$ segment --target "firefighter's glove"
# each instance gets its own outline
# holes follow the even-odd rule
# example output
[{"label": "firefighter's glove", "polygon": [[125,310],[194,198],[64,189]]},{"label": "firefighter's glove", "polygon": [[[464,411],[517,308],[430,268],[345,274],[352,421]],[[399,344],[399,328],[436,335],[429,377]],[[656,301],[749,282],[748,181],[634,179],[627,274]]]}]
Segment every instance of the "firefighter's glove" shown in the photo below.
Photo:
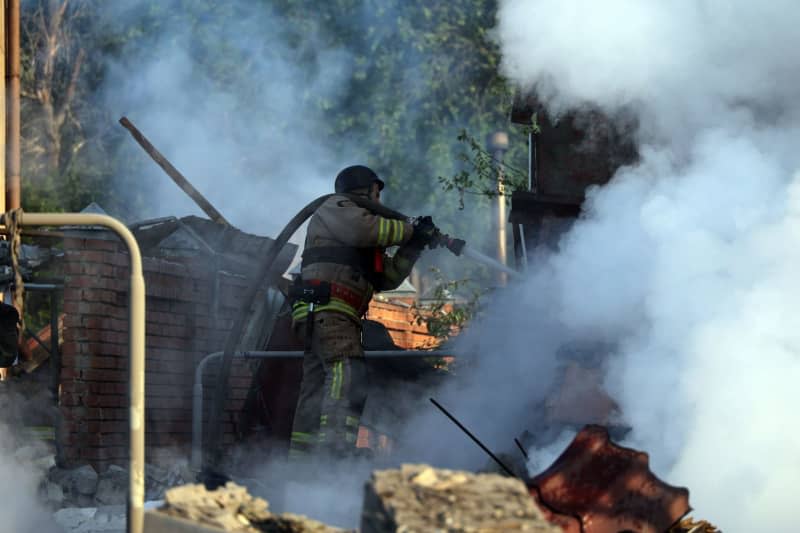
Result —
[{"label": "firefighter's glove", "polygon": [[412,219],[413,233],[408,243],[411,246],[420,250],[424,249],[425,247],[432,248],[436,246],[437,238],[439,234],[439,230],[434,224],[430,216],[423,216]]}]

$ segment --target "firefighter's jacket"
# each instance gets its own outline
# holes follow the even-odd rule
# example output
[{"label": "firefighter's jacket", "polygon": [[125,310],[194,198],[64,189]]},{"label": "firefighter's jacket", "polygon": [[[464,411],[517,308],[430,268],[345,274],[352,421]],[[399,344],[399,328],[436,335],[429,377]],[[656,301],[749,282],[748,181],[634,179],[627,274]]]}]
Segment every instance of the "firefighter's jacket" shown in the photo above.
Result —
[{"label": "firefighter's jacket", "polygon": [[[421,251],[416,247],[405,245],[413,234],[413,226],[404,221],[385,218],[357,205],[351,200],[343,196],[334,195],[322,204],[309,221],[305,243],[301,276],[305,282],[317,280],[331,283],[334,290],[328,304],[314,306],[315,312],[332,311],[342,313],[358,321],[366,311],[374,291],[390,290],[398,287],[409,274]],[[298,300],[293,305],[293,320],[303,321],[308,315],[309,304]],[[359,257],[360,261],[349,261],[339,258],[331,262],[325,261],[326,251],[334,252],[338,255]],[[385,248],[399,246],[395,254],[391,257],[385,253]],[[322,256],[314,253],[323,251]]]}]

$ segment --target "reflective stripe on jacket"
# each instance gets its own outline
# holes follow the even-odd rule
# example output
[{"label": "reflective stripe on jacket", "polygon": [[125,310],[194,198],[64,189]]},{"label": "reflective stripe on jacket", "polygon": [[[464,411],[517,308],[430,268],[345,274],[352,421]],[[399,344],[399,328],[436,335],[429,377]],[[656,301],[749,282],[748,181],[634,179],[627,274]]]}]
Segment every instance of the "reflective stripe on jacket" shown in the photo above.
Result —
[{"label": "reflective stripe on jacket", "polygon": [[[385,218],[359,206],[346,197],[334,195],[321,205],[309,221],[305,243],[305,249],[337,246],[373,250],[377,249],[383,254],[383,249],[392,246],[401,246],[393,256],[383,255],[383,271],[372,278],[373,283],[357,268],[345,264],[318,262],[303,266],[301,274],[303,279],[328,281],[342,286],[363,298],[360,310],[333,296],[328,304],[315,306],[315,311],[337,311],[359,320],[368,305],[374,290],[389,290],[397,287],[409,274],[420,253],[416,248],[404,246],[413,235],[413,226],[404,221]],[[303,320],[307,316],[309,305],[304,302],[295,302],[293,309],[293,320]]]}]

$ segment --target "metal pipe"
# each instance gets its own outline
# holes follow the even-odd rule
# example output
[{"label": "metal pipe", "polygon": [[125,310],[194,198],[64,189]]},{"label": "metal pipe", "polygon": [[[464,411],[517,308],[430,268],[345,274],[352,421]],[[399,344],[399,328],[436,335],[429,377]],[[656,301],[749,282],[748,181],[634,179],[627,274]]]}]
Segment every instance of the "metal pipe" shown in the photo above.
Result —
[{"label": "metal pipe", "polygon": [[[7,111],[6,70],[7,57],[6,36],[6,13],[4,8],[0,8],[0,78],[4,83],[0,84],[0,100],[3,104],[0,108],[0,146],[6,147]],[[0,211],[6,211],[6,155],[4,152],[0,158]]]},{"label": "metal pipe", "polygon": [[63,284],[45,283],[32,283],[25,283],[25,290],[36,291],[55,291],[63,289]]},{"label": "metal pipe", "polygon": [[[508,134],[502,131],[498,131],[490,135],[487,142],[488,148],[492,153],[498,165],[496,178],[497,196],[495,211],[496,218],[497,244],[496,258],[504,266],[508,266],[507,253],[507,210],[505,190],[505,181],[503,161],[504,153],[508,150],[509,144]],[[502,287],[508,283],[508,275],[503,272],[497,272],[498,282]]]},{"label": "metal pipe", "polygon": [[[207,355],[199,362],[195,370],[193,386],[192,421],[192,440],[190,466],[196,471],[200,471],[203,464],[202,460],[203,422],[202,418],[203,397],[203,374],[210,361],[224,355],[225,351],[219,351]],[[365,357],[374,358],[452,356],[452,352],[409,350],[376,350],[365,352]],[[303,357],[304,351],[239,351],[232,354],[245,359],[254,358],[290,358],[297,359]]]},{"label": "metal pipe", "polygon": [[[497,181],[497,188],[498,192],[497,203],[497,236],[498,240],[497,245],[497,258],[499,262],[506,266],[508,265],[507,250],[507,209],[505,193],[505,184],[504,173],[502,163],[503,151],[498,151],[496,157],[500,161],[498,170]],[[508,280],[508,275],[500,271],[497,276],[501,286],[507,285]]]},{"label": "metal pipe", "polygon": [[20,0],[7,0],[6,16],[7,28],[6,42],[7,64],[6,80],[7,86],[7,123],[6,154],[7,159],[6,202],[4,210],[15,209],[21,207],[20,180],[20,22]]},{"label": "metal pipe", "polygon": [[[127,514],[127,533],[142,533],[143,529],[145,429],[144,420],[145,332],[145,291],[141,255],[138,245],[133,235],[123,223],[107,215],[83,213],[22,213],[19,218],[19,226],[103,226],[115,232],[128,247],[130,266],[129,317],[129,397],[130,447],[129,486]],[[8,213],[1,215],[4,225],[9,217]]]}]

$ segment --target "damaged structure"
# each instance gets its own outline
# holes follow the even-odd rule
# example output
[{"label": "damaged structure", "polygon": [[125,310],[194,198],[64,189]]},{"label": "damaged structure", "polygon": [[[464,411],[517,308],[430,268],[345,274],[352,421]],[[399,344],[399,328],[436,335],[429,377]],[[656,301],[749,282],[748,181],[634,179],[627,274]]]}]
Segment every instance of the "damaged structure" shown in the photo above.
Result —
[{"label": "damaged structure", "polygon": [[[366,488],[361,531],[558,531],[592,533],[714,531],[679,522],[689,511],[688,490],[668,486],[650,473],[646,454],[614,446],[609,437],[622,437],[628,429],[613,426],[617,405],[602,388],[602,367],[607,345],[562,346],[562,373],[537,413],[532,413],[542,427],[581,430],[573,442],[553,465],[532,478],[517,480],[495,475],[444,471],[417,464],[374,474]],[[178,472],[149,467],[147,499],[162,498],[167,488],[196,476],[205,435],[197,430],[215,395],[214,380],[202,377],[216,375],[226,339],[249,291],[249,281],[265,252],[277,241],[243,232],[226,223],[197,217],[165,217],[128,226],[142,252],[146,295],[145,446],[148,459],[167,464],[192,459],[191,467]],[[123,503],[100,490],[101,484],[119,494],[126,486],[128,473],[122,467],[129,459],[129,322],[128,253],[114,234],[102,228],[63,228],[63,254],[59,259],[63,300],[51,306],[53,319],[28,348],[29,373],[47,367],[59,414],[53,419],[55,452],[54,483],[62,481],[71,505]],[[557,245],[558,238],[579,215],[587,187],[606,183],[618,166],[637,157],[620,126],[594,113],[552,119],[531,98],[519,99],[511,116],[523,123],[539,122],[539,132],[530,137],[530,190],[513,193],[510,220],[518,269],[523,271],[535,248]],[[246,444],[271,457],[285,457],[302,372],[300,356],[304,347],[292,333],[286,308],[287,280],[283,277],[293,260],[297,247],[286,245],[261,283],[235,351],[221,423],[204,431],[218,437],[223,445]],[[377,298],[367,311],[364,334],[365,350],[385,353],[374,371],[412,382],[443,377],[429,365],[398,364],[402,350],[430,348],[437,342],[415,319],[408,292]],[[215,532],[227,520],[254,528],[240,530],[335,531],[321,524],[292,522],[295,518],[272,515],[265,505],[233,486],[223,486],[217,495],[203,488],[167,493],[163,514],[184,521],[197,518]],[[390,448],[383,428],[363,424],[357,445],[387,452]],[[199,495],[201,506],[234,509],[219,523],[185,506],[189,494]],[[546,444],[546,431],[523,434],[523,445]],[[167,517],[150,513],[151,531],[170,530]],[[379,389],[391,388],[379,379]]]}]

